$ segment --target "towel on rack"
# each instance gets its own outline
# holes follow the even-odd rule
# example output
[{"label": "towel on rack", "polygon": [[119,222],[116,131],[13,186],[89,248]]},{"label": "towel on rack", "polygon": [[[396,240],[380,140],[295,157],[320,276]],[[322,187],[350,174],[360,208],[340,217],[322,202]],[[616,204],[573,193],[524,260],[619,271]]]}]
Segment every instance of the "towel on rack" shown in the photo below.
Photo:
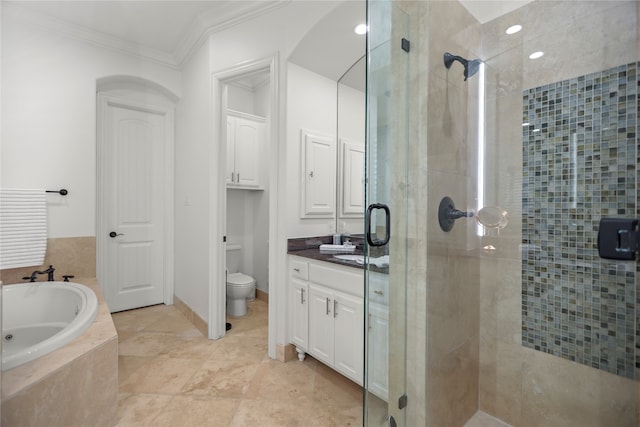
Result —
[{"label": "towel on rack", "polygon": [[14,268],[32,266],[39,266],[43,264],[47,245],[47,215],[45,189],[0,189],[0,269]]}]

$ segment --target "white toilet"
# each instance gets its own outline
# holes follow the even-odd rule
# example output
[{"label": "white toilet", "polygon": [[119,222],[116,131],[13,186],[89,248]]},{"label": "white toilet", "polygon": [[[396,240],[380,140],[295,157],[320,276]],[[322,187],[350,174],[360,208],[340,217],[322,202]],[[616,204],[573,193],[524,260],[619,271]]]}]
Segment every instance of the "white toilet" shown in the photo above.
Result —
[{"label": "white toilet", "polygon": [[227,244],[226,248],[227,260],[227,279],[226,286],[227,314],[234,317],[238,317],[245,316],[247,311],[247,299],[255,295],[256,282],[254,278],[239,272],[241,257],[241,245]]}]

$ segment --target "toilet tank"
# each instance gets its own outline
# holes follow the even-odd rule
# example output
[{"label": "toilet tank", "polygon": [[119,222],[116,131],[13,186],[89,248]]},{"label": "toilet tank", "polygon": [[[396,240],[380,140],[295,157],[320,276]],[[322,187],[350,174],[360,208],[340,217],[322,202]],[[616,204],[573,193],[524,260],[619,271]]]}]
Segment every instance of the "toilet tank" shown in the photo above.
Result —
[{"label": "toilet tank", "polygon": [[241,246],[236,244],[226,244],[226,266],[229,274],[234,273],[238,273],[240,269],[241,253]]}]

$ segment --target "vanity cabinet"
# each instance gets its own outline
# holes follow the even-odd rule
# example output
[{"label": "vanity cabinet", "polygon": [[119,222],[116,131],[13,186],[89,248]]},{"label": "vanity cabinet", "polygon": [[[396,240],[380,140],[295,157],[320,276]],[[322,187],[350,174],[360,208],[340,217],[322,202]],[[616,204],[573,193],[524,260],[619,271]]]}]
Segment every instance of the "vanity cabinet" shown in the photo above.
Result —
[{"label": "vanity cabinet", "polygon": [[302,129],[301,134],[301,163],[302,167],[301,174],[302,178],[301,187],[301,218],[331,218],[335,217],[336,187],[335,183],[336,167],[336,153],[335,142],[333,138]]},{"label": "vanity cabinet", "polygon": [[227,117],[227,165],[226,182],[228,188],[261,189],[262,185],[260,172],[260,154],[263,146],[265,119],[260,117],[229,110]]},{"label": "vanity cabinet", "polygon": [[[290,269],[291,341],[296,347],[299,359],[303,360],[306,352],[361,385],[363,381],[364,323],[363,272],[359,269],[329,264],[321,261],[310,261],[290,255],[289,260]],[[309,298],[304,298],[305,293]]]}]

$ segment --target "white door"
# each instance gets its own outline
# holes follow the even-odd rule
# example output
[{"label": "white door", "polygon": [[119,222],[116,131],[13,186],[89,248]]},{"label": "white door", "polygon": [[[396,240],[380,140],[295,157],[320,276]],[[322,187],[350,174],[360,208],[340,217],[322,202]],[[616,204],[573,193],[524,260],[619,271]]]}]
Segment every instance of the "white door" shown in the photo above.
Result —
[{"label": "white door", "polygon": [[331,366],[333,365],[334,343],[333,300],[332,293],[324,288],[312,285],[309,285],[309,325],[308,329],[309,351],[315,358]]},{"label": "white door", "polygon": [[165,279],[163,236],[164,207],[163,202],[166,147],[170,138],[171,118],[166,112],[154,110],[111,99],[104,99],[101,104],[102,123],[100,149],[103,172],[101,190],[103,192],[99,215],[104,215],[99,231],[103,231],[104,264],[101,269],[100,281],[111,312],[126,310],[164,302]]},{"label": "white door", "polygon": [[363,350],[364,336],[363,328],[364,322],[364,318],[363,299],[338,292],[334,293],[335,302],[334,306],[335,334],[335,340],[334,365],[337,370],[361,385],[363,384],[363,367],[364,359]]}]

